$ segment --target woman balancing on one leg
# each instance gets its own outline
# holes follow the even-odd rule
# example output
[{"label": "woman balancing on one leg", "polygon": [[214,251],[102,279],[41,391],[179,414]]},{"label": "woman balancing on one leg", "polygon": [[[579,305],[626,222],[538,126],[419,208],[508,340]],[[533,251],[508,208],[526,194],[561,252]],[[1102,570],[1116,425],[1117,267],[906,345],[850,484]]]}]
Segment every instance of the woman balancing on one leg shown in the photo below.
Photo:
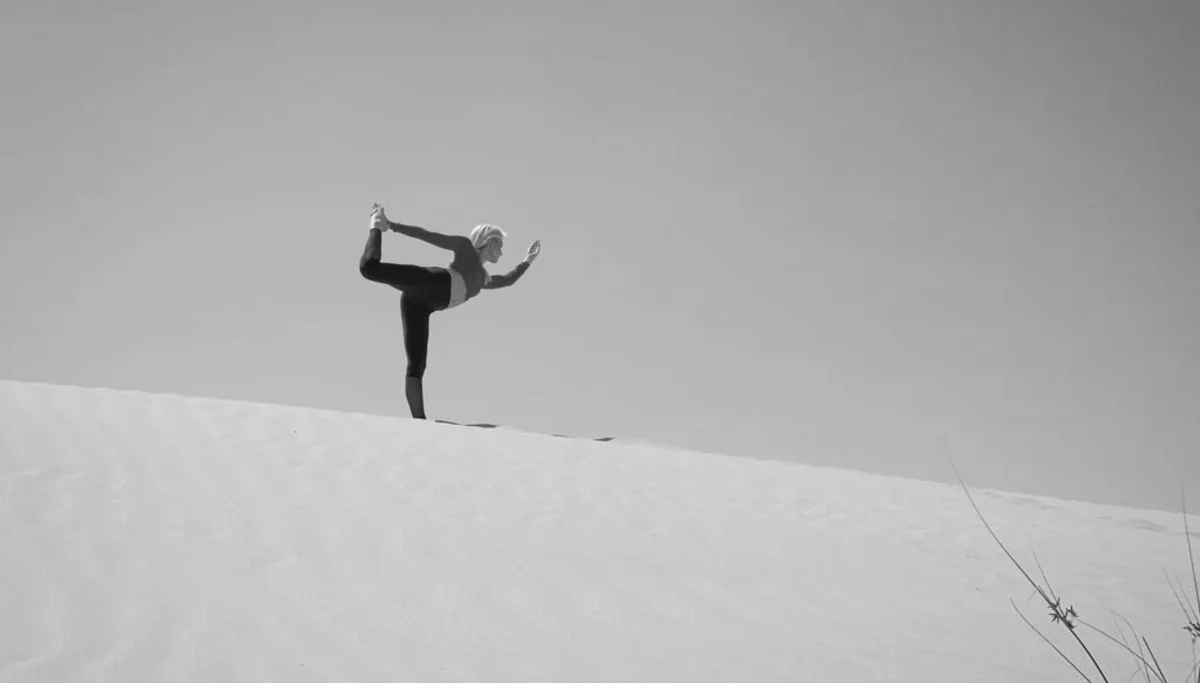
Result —
[{"label": "woman balancing on one leg", "polygon": [[[468,236],[439,234],[419,227],[390,222],[386,217],[382,206],[375,204],[372,210],[371,225],[367,243],[360,261],[360,273],[369,280],[389,285],[401,291],[401,310],[407,365],[405,391],[413,418],[425,419],[422,380],[426,366],[429,332],[429,319],[432,313],[454,307],[474,297],[483,289],[495,289],[510,286],[522,276],[540,252],[540,241],[533,242],[525,259],[506,275],[490,276],[483,267],[485,263],[497,263],[501,255],[505,233],[498,227],[486,224],[476,226]],[[381,262],[382,232],[389,230],[418,239],[453,252],[453,262],[445,268]]]}]

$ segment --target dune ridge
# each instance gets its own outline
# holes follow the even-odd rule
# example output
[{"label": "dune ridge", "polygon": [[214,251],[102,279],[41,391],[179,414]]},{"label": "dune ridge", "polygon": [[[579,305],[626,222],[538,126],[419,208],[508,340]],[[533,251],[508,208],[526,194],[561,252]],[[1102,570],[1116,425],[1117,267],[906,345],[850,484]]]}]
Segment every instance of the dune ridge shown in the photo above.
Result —
[{"label": "dune ridge", "polygon": [[[1059,681],[1073,674],[1011,613],[1010,596],[1035,620],[1044,615],[954,486],[823,468],[628,444],[226,400],[0,381],[0,683],[35,681],[851,681]],[[994,528],[1017,550],[1035,547],[1057,590],[1102,624],[1109,607],[1121,611],[1154,643],[1167,672],[1186,672],[1193,656],[1163,571],[1186,569],[1180,515],[979,490],[978,499]],[[1101,649],[1113,671],[1133,672],[1126,656]]]}]

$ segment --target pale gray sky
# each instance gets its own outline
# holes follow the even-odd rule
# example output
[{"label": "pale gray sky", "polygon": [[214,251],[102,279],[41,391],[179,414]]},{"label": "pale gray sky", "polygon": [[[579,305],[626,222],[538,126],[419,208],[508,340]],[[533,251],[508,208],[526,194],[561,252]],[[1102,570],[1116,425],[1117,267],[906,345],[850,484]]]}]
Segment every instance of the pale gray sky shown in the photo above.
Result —
[{"label": "pale gray sky", "polygon": [[[513,267],[532,239],[542,239],[543,255],[520,283],[434,317],[425,399],[431,416],[554,432],[641,437],[695,448],[947,481],[943,439],[974,485],[1175,511],[1182,475],[1196,510],[1200,500],[1200,3],[1098,0],[730,3],[668,2],[176,3],[22,1],[0,9],[0,311],[0,377],[407,415],[397,294],[356,272],[372,201],[383,202],[394,220],[459,234],[486,220],[510,232],[501,271]],[[443,266],[446,254],[389,234],[383,259]]]}]

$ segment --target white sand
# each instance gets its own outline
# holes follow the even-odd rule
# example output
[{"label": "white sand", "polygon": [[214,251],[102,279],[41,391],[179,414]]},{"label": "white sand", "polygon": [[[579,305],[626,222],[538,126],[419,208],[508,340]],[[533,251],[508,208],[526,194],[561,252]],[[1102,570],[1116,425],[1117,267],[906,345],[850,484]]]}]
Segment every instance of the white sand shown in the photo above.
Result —
[{"label": "white sand", "polygon": [[[0,682],[140,681],[556,681],[668,682],[727,681],[1065,681],[1080,679],[1019,620],[1008,598],[1064,647],[1071,647],[975,517],[961,490],[951,486],[643,445],[608,443],[280,406],[0,381]],[[1109,607],[1123,613],[1151,641],[1171,681],[1182,681],[1195,656],[1163,571],[1187,573],[1181,515],[979,491],[976,498],[995,528],[1022,560],[1035,548],[1053,584],[1084,617],[1109,628]],[[1130,658],[1092,638],[1115,683],[1134,671]]]}]

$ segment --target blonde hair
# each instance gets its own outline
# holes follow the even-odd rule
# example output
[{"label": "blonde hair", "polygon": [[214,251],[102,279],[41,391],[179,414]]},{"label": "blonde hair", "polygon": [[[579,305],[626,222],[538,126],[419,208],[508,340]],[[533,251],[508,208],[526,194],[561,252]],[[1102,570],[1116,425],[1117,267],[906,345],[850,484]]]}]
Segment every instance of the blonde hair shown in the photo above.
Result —
[{"label": "blonde hair", "polygon": [[470,239],[474,247],[477,249],[481,248],[491,240],[496,239],[502,242],[506,237],[506,233],[497,226],[489,224],[481,224],[474,227],[470,234]]}]

